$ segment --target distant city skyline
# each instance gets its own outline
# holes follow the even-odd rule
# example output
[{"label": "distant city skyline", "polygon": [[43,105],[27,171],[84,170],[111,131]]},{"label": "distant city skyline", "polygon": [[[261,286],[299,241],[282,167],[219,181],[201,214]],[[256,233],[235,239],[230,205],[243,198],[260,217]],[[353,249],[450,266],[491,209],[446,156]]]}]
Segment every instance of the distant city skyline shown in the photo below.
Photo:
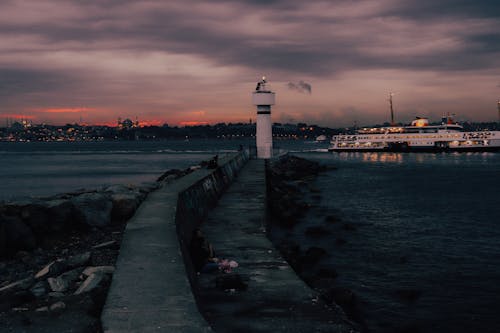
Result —
[{"label": "distant city skyline", "polygon": [[0,3],[0,119],[30,119],[35,123],[63,124],[67,123],[116,124],[118,117],[140,120],[144,124],[196,125],[256,120],[250,97],[256,83],[265,74],[278,99],[272,115],[273,122],[305,123],[333,127],[351,126],[355,122],[360,126],[390,121],[388,94],[393,93],[396,122],[406,123],[417,116],[429,117],[433,121],[439,120],[444,113],[456,114],[457,121],[498,121],[497,101],[500,97],[500,3],[493,1],[430,0],[298,1],[291,0],[243,1],[216,0],[208,2],[193,0],[179,2],[115,0],[70,2],[59,0],[13,0]]}]

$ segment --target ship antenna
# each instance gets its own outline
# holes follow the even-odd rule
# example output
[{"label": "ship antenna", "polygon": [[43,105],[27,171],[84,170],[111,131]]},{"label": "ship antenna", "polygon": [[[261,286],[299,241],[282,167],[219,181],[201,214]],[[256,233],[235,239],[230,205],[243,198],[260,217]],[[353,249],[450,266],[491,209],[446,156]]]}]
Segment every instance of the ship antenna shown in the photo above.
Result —
[{"label": "ship antenna", "polygon": [[498,100],[497,101],[498,116],[498,121],[500,124],[500,99]]},{"label": "ship antenna", "polygon": [[390,109],[391,115],[391,126],[395,126],[394,117],[393,102],[392,98],[393,94],[391,91],[389,94]]}]

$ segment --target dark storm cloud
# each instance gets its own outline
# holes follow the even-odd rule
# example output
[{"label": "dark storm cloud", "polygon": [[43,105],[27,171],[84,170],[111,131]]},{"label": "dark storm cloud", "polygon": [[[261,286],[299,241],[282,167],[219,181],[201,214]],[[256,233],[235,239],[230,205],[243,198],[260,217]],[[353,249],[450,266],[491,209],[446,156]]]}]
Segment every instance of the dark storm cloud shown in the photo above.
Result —
[{"label": "dark storm cloud", "polygon": [[[240,83],[265,73],[284,87],[291,76],[315,81],[315,98],[323,91],[325,82],[351,80],[352,87],[341,85],[340,89],[356,89],[360,82],[368,92],[391,83],[386,80],[387,73],[409,85],[425,82],[448,87],[452,76],[457,85],[473,77],[497,75],[487,85],[495,87],[500,69],[499,1],[363,0],[312,1],[282,0],[216,0],[212,1],[186,0],[180,2],[116,0],[89,1],[35,0],[8,0],[0,3],[0,69],[0,94],[27,106],[31,100],[46,105],[92,105],[104,108],[140,110],[153,110],[159,114],[165,110],[184,112],[204,110],[212,101],[204,97],[216,95],[224,84],[231,89],[241,89]],[[242,101],[234,101],[233,107]]]},{"label": "dark storm cloud", "polygon": [[63,86],[67,87],[73,85],[69,75],[62,73],[56,73],[48,71],[21,69],[0,68],[0,96],[3,98],[14,98],[24,94],[41,93],[53,90]]},{"label": "dark storm cloud", "polygon": [[[430,48],[425,53],[401,54],[397,26],[391,31],[390,26],[377,26],[377,20],[383,20],[390,16],[416,23],[411,28],[425,28],[437,18],[445,21],[456,15],[472,19],[489,18],[500,24],[497,14],[500,6],[497,1],[442,1],[438,2],[427,0],[398,3],[389,1],[370,17],[366,12],[356,13],[356,5],[345,1],[337,1],[323,11],[314,7],[315,2],[277,1],[215,1],[219,5],[224,4],[220,11],[216,10],[210,11],[210,6],[200,7],[203,3],[196,1],[187,1],[184,7],[152,2],[143,4],[133,1],[80,2],[81,13],[67,9],[73,16],[66,20],[48,20],[39,24],[0,23],[0,31],[8,33],[34,34],[48,40],[47,48],[62,42],[80,42],[85,47],[121,48],[140,51],[149,50],[198,55],[222,65],[237,65],[252,68],[319,75],[327,75],[348,69],[380,68],[449,70],[483,68],[498,64],[498,60],[485,58],[485,54],[498,51],[500,36],[491,31],[467,32],[450,30],[442,33],[464,44],[459,48],[448,50]],[[415,30],[404,35],[408,42],[422,43],[419,30]],[[393,51],[382,54],[371,51],[367,46],[385,48]],[[350,30],[360,30],[354,37],[342,36]],[[394,41],[379,39],[386,34],[394,35]],[[247,25],[242,27],[237,26],[248,17]]]},{"label": "dark storm cloud", "polygon": [[419,1],[405,1],[400,4],[395,4],[392,8],[388,8],[387,13],[389,15],[394,15],[409,18],[420,19],[424,18],[439,17],[454,15],[464,17],[485,17],[498,18],[500,15],[500,2],[496,0],[480,0],[476,1],[466,0],[442,0],[438,1],[432,0],[423,0]]}]

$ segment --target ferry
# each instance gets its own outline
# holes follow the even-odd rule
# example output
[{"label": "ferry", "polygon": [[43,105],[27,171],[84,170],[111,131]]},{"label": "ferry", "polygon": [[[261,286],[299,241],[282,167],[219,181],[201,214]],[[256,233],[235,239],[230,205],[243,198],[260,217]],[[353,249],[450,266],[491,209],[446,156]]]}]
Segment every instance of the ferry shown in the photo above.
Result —
[{"label": "ferry", "polygon": [[409,126],[392,126],[376,128],[362,128],[358,130],[356,134],[341,134],[333,136],[329,150],[337,152],[348,151],[400,151],[404,152],[417,151],[433,152],[440,151],[496,151],[500,150],[500,131],[482,131],[466,132],[461,125],[453,122],[451,116],[447,116],[442,119],[441,125],[430,125],[427,118],[421,118],[417,117]]}]

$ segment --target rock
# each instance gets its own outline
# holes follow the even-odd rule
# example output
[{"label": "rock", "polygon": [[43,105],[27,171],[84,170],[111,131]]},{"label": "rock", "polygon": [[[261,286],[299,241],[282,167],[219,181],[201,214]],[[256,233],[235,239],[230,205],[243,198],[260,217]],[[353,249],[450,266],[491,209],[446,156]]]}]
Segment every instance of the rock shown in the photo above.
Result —
[{"label": "rock", "polygon": [[14,255],[18,250],[33,250],[36,246],[36,238],[32,231],[19,217],[7,216],[0,216],[0,256],[6,257]]},{"label": "rock", "polygon": [[301,264],[304,266],[313,265],[317,263],[321,258],[327,254],[327,253],[323,248],[317,247],[311,247],[306,250],[305,254],[301,258]]},{"label": "rock", "polygon": [[123,221],[127,220],[133,216],[139,204],[139,200],[137,198],[134,194],[121,193],[111,195],[112,204],[111,219],[118,221]]},{"label": "rock", "polygon": [[29,289],[33,284],[36,280],[32,277],[28,277],[28,278],[23,279],[9,284],[5,286],[0,288],[0,297],[7,295],[8,295],[17,291]]},{"label": "rock", "polygon": [[44,307],[40,307],[35,310],[36,312],[47,313],[49,312],[49,307],[47,306],[42,306]]},{"label": "rock", "polygon": [[85,252],[80,254],[72,256],[66,260],[66,264],[70,267],[74,268],[86,265],[90,260],[91,256],[91,252]]},{"label": "rock", "polygon": [[410,261],[409,260],[407,256],[401,256],[399,259],[399,263],[402,264],[406,264]]},{"label": "rock", "polygon": [[38,201],[34,201],[33,203],[23,206],[21,212],[21,216],[25,224],[30,227],[33,233],[39,237],[40,237],[50,232],[50,218],[49,213],[47,209],[42,202]]},{"label": "rock", "polygon": [[325,236],[330,234],[330,231],[325,228],[326,227],[320,226],[313,226],[306,228],[305,233],[306,235],[314,237],[318,237]]},{"label": "rock", "polygon": [[395,291],[396,296],[405,301],[412,302],[416,301],[421,295],[422,292],[420,290],[414,289],[401,289]]},{"label": "rock", "polygon": [[65,262],[59,259],[50,263],[40,270],[35,276],[36,279],[45,278],[51,277],[59,275],[66,270],[68,266],[65,263]]},{"label": "rock", "polygon": [[113,247],[117,244],[115,240],[113,240],[105,242],[92,246],[93,249],[100,249]]},{"label": "rock", "polygon": [[286,180],[295,180],[304,179],[310,176],[317,175],[322,168],[319,163],[311,161],[288,154],[283,156],[277,161],[273,163],[271,170],[274,176],[279,177]]},{"label": "rock", "polygon": [[169,170],[168,170],[157,179],[157,182],[160,182],[165,181],[171,179],[175,179],[179,177],[182,171],[178,169],[171,169]]},{"label": "rock", "polygon": [[139,185],[139,189],[141,192],[148,193],[153,191],[157,189],[160,186],[156,183],[150,182],[144,182]]},{"label": "rock", "polygon": [[103,279],[103,275],[98,273],[94,273],[87,277],[87,278],[79,287],[75,292],[74,294],[77,295],[88,292],[96,288]]},{"label": "rock", "polygon": [[350,308],[354,308],[356,304],[356,297],[354,293],[350,289],[346,288],[339,287],[335,287],[328,290],[321,295],[327,304],[335,303],[341,306],[345,310]]},{"label": "rock", "polygon": [[85,268],[82,273],[83,275],[88,276],[92,275],[93,274],[113,274],[115,269],[114,266],[92,266]]},{"label": "rock", "polygon": [[248,286],[243,280],[239,274],[235,273],[231,273],[229,274],[225,274],[217,276],[215,281],[216,283],[216,287],[219,289],[224,290],[228,290],[232,289],[237,290],[246,290]]},{"label": "rock", "polygon": [[49,292],[48,295],[49,297],[54,298],[60,298],[65,296],[64,293],[60,292]]},{"label": "rock", "polygon": [[325,222],[332,223],[336,223],[340,221],[341,220],[337,217],[332,215],[329,215],[325,217]]},{"label": "rock", "polygon": [[108,225],[111,220],[112,203],[108,195],[97,193],[85,193],[71,199],[76,209],[76,214],[79,221],[90,226],[95,226],[99,227]]},{"label": "rock", "polygon": [[283,256],[288,262],[295,270],[300,271],[299,263],[300,253],[300,245],[294,242],[288,241],[282,241],[279,246],[278,248],[280,252]]},{"label": "rock", "polygon": [[69,284],[66,280],[58,278],[48,278],[47,281],[52,291],[57,292],[63,292],[67,290],[69,286]]},{"label": "rock", "polygon": [[353,231],[357,229],[357,227],[353,224],[349,223],[345,223],[342,225],[342,229],[349,231]]},{"label": "rock", "polygon": [[69,228],[73,226],[73,217],[75,213],[75,208],[73,204],[70,200],[66,199],[56,199],[45,202],[45,204],[50,217],[49,221],[50,225],[50,229],[54,231],[60,231]]},{"label": "rock", "polygon": [[58,315],[62,313],[66,308],[66,304],[64,302],[60,301],[55,303],[51,305],[50,305],[49,309],[52,314]]},{"label": "rock", "polygon": [[30,292],[32,293],[34,297],[39,298],[47,294],[48,290],[48,287],[46,282],[44,281],[40,281],[36,283],[30,288]]},{"label": "rock", "polygon": [[64,292],[68,290],[72,285],[75,281],[79,280],[79,277],[81,273],[81,270],[82,269],[78,268],[64,273],[55,278],[48,278],[47,281],[50,286],[51,290],[55,292]]},{"label": "rock", "polygon": [[10,309],[13,307],[17,307],[27,303],[31,302],[34,298],[33,294],[30,291],[26,290],[20,290],[8,295],[0,296],[0,312],[3,311]]},{"label": "rock", "polygon": [[107,192],[113,194],[120,194],[129,192],[131,189],[131,187],[124,185],[120,184],[117,184],[106,187],[103,192]]},{"label": "rock", "polygon": [[335,268],[331,267],[325,265],[318,268],[317,272],[317,276],[321,278],[328,278],[333,279],[337,278],[338,274],[338,273]]},{"label": "rock", "polygon": [[340,237],[336,238],[336,244],[341,246],[342,245],[346,244],[348,242],[343,238]]}]

